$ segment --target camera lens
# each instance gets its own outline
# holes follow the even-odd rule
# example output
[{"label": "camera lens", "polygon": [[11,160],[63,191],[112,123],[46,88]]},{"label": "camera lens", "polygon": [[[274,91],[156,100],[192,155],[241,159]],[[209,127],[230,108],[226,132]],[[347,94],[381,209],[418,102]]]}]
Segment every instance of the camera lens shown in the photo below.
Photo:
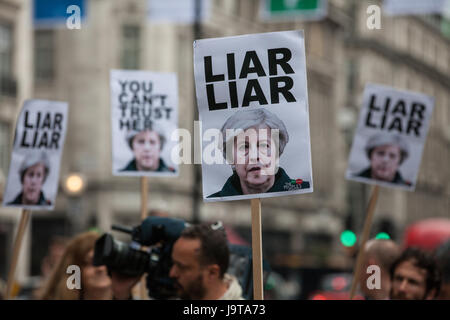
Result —
[{"label": "camera lens", "polygon": [[148,270],[149,262],[150,257],[148,253],[140,250],[133,249],[129,245],[115,239],[109,234],[105,234],[100,238],[98,239],[95,245],[93,264],[97,266],[100,265],[106,265],[110,271],[115,271],[123,275],[130,276],[137,276],[142,274]]}]

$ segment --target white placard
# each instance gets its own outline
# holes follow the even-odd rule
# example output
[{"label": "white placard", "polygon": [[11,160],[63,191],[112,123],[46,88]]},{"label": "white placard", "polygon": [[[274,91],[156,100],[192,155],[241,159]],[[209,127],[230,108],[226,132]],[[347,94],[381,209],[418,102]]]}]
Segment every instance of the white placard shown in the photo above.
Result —
[{"label": "white placard", "polygon": [[171,161],[171,150],[177,145],[178,139],[171,139],[173,132],[177,129],[178,117],[178,100],[177,77],[175,73],[163,73],[146,71],[124,70],[111,70],[110,76],[112,133],[112,167],[113,175],[122,176],[178,176],[178,166]]},{"label": "white placard", "polygon": [[[205,201],[220,201],[272,197],[313,192],[313,186],[310,147],[309,119],[304,36],[302,31],[289,31],[200,40],[194,42],[194,66],[197,100],[202,130],[202,153],[203,197]],[[254,134],[253,138],[245,137],[246,133],[251,136],[252,129]]]},{"label": "white placard", "polygon": [[434,105],[434,98],[423,94],[375,84],[368,84],[365,89],[358,123],[350,154],[346,175],[347,179],[384,186],[401,188],[412,192],[415,187],[423,150]]},{"label": "white placard", "polygon": [[3,206],[19,207],[31,210],[53,210],[58,189],[60,164],[67,128],[68,106],[67,102],[61,102],[41,100],[26,100],[18,118],[15,135],[7,184],[3,201]]}]

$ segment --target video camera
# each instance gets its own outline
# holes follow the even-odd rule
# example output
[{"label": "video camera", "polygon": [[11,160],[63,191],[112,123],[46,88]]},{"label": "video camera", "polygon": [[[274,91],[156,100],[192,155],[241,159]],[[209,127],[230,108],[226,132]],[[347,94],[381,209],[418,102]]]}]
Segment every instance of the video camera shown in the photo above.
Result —
[{"label": "video camera", "polygon": [[[97,266],[102,265],[106,265],[109,271],[115,271],[125,276],[136,277],[148,272],[147,281],[147,288],[151,297],[157,299],[167,299],[175,296],[176,292],[173,281],[169,276],[170,269],[172,264],[171,257],[172,246],[178,238],[183,230],[189,224],[179,219],[156,217],[148,217],[138,227],[130,228],[114,225],[113,224],[112,229],[130,234],[132,238],[132,242],[127,244],[118,240],[114,239],[112,235],[107,233],[97,240],[95,246],[93,264]],[[142,246],[153,246],[149,249],[143,249]]]},{"label": "video camera", "polygon": [[[114,271],[125,276],[134,277],[147,273],[146,285],[150,296],[155,299],[167,299],[177,297],[173,279],[168,276],[172,265],[171,253],[173,245],[189,223],[179,219],[159,217],[148,217],[139,226],[132,228],[114,225],[111,229],[130,234],[133,241],[129,244],[114,239],[111,234],[105,233],[95,244],[93,264],[97,266],[106,265],[109,272]],[[229,244],[230,256],[230,263],[227,273],[236,276],[243,290],[244,299],[252,299],[253,288],[252,273],[252,256],[251,249],[247,246]],[[264,260],[263,267],[266,279],[270,269]],[[223,228],[222,224],[219,222],[211,226],[215,228]]]}]

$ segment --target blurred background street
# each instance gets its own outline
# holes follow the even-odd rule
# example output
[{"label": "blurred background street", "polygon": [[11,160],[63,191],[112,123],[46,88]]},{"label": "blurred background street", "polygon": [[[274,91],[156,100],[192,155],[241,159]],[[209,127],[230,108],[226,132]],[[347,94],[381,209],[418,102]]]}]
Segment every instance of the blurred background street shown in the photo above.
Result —
[{"label": "blurred background street", "polygon": [[[439,219],[437,224],[450,220],[450,21],[441,14],[426,14],[391,16],[381,14],[381,29],[369,29],[367,7],[372,4],[382,7],[382,1],[328,0],[326,16],[318,19],[295,17],[262,18],[263,0],[233,0],[185,1],[191,5],[171,9],[172,19],[159,21],[157,0],[83,0],[61,1],[65,5],[76,4],[82,7],[81,29],[68,29],[65,22],[51,24],[41,23],[53,1],[0,0],[0,199],[3,193],[8,172],[16,119],[24,100],[32,98],[69,102],[69,123],[60,174],[60,187],[53,212],[32,212],[30,223],[25,235],[16,275],[16,293],[37,283],[60,255],[65,239],[92,228],[110,233],[112,223],[136,227],[140,222],[140,178],[111,176],[111,127],[109,73],[111,69],[136,69],[178,73],[180,127],[192,131],[198,116],[195,99],[193,65],[193,43],[195,39],[289,30],[304,30],[305,35],[314,193],[262,200],[263,254],[272,271],[266,282],[266,299],[326,299],[324,292],[348,292],[358,243],[353,235],[360,236],[372,186],[345,180],[345,171],[365,85],[371,82],[423,93],[436,98],[415,192],[381,188],[370,237],[389,237],[404,247],[415,241],[414,234],[407,237],[410,226],[426,219]],[[230,242],[251,245],[250,201],[203,203],[200,165],[181,165],[179,178],[149,178],[148,207],[151,215],[165,215],[193,222],[223,220]],[[21,213],[20,209],[0,208],[0,278],[6,281],[14,239]],[[177,14],[190,16],[190,22],[183,18],[174,18]],[[438,244],[423,244],[431,249]],[[204,18],[192,23],[195,16]],[[130,240],[118,234],[119,239]]]}]

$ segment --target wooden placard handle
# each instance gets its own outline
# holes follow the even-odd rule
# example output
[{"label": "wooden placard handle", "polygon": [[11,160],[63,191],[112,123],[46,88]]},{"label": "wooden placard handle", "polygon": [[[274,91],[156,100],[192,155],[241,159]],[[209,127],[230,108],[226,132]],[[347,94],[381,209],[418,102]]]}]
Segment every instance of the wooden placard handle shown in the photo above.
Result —
[{"label": "wooden placard handle", "polygon": [[251,199],[252,230],[252,252],[253,274],[253,278],[254,300],[264,300],[263,295],[263,279],[262,256],[262,247],[261,224],[261,203],[260,199]]},{"label": "wooden placard handle", "polygon": [[[148,214],[148,178],[146,177],[141,177],[141,221],[142,221],[147,218]],[[148,295],[147,293],[146,286],[145,275],[141,277],[139,288],[140,286],[140,296],[142,300],[147,299],[148,299]]]},{"label": "wooden placard handle", "polygon": [[19,256],[24,233],[28,224],[29,219],[31,211],[23,209],[17,233],[15,239],[12,258],[8,275],[6,293],[6,300],[11,298],[12,289],[15,281],[15,276],[16,268]]},{"label": "wooden placard handle", "polygon": [[355,294],[361,270],[365,252],[364,248],[370,234],[371,227],[379,192],[379,187],[377,184],[373,189],[369,202],[368,206],[367,213],[364,224],[363,231],[360,244],[359,245],[359,249],[355,267],[353,277],[350,294],[350,300],[352,300]]}]

